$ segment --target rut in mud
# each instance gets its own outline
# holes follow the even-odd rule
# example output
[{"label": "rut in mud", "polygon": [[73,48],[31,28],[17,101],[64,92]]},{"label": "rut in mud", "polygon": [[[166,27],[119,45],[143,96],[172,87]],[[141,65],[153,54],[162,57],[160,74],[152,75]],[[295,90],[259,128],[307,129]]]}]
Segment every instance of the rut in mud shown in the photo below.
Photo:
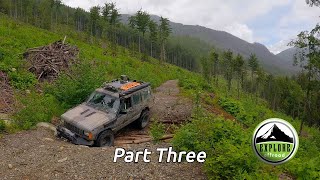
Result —
[{"label": "rut in mud", "polygon": [[[16,134],[6,135],[0,139],[0,155],[1,159],[0,166],[0,175],[2,179],[207,179],[202,170],[202,165],[198,163],[157,163],[158,156],[155,149],[159,147],[168,147],[171,145],[165,142],[155,145],[153,143],[131,144],[127,144],[120,146],[128,150],[138,151],[147,148],[155,153],[151,155],[151,163],[146,163],[142,162],[136,163],[125,163],[121,161],[113,164],[114,151],[116,147],[101,148],[95,147],[91,148],[84,146],[77,146],[56,138],[50,130],[39,128],[35,130],[25,131]],[[179,121],[187,120],[190,115],[192,105],[190,101],[179,96],[179,89],[177,85],[177,81],[168,81],[155,90],[155,105],[152,111],[153,118],[162,121],[173,121],[170,123],[175,123]],[[149,137],[148,128],[140,131],[129,125],[117,135],[116,142],[127,138],[136,134],[143,134]]]}]

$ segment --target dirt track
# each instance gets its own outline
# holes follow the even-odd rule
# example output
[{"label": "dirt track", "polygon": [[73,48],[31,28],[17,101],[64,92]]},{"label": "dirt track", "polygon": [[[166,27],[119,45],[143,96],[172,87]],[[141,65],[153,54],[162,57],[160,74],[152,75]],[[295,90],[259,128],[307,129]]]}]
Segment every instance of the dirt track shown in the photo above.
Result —
[{"label": "dirt track", "polygon": [[[158,156],[155,149],[159,147],[170,147],[169,143],[163,143],[155,145],[150,143],[125,145],[124,149],[137,151],[147,148],[155,153],[151,157],[151,163],[146,163],[142,162],[136,163],[125,163],[122,161],[117,163],[113,163],[113,159],[115,147],[105,148],[91,148],[83,146],[77,146],[61,140],[54,137],[51,131],[44,129],[38,129],[21,132],[16,134],[6,135],[0,140],[0,155],[1,159],[0,166],[0,175],[1,179],[206,179],[201,169],[203,165],[196,163],[157,163]],[[189,110],[185,108],[191,108],[191,104],[185,103],[188,101],[178,96],[179,92],[177,81],[169,81],[156,89],[155,95],[155,105],[153,114],[160,120],[169,120],[174,121],[183,117],[187,118],[188,114],[183,113]],[[118,138],[128,136],[132,133],[138,133],[130,126],[118,134]],[[179,116],[169,119],[174,114]],[[147,130],[143,130],[147,134]]]},{"label": "dirt track", "polygon": [[[178,81],[174,80],[169,80],[163,84],[159,87],[155,89],[154,96],[154,100],[153,105],[151,109],[152,118],[150,119],[153,121],[158,121],[166,124],[166,134],[172,134],[171,130],[170,125],[178,125],[182,123],[186,123],[189,119],[191,115],[192,109],[192,102],[188,99],[180,96],[180,92],[178,86]],[[149,136],[149,127],[147,127],[142,130],[138,130],[133,126],[129,125],[118,133],[116,139],[115,144],[121,145],[128,141],[136,140],[140,137],[145,138]],[[136,138],[132,138],[135,136]]]}]

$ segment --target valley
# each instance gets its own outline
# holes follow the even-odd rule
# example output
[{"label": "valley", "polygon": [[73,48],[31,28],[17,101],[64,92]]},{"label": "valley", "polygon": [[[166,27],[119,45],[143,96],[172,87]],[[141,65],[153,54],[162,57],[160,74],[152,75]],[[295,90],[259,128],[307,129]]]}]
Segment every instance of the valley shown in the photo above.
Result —
[{"label": "valley", "polygon": [[[320,173],[319,92],[319,25],[308,31],[304,31],[292,41],[293,48],[276,55],[272,54],[262,43],[250,43],[228,33],[205,27],[175,23],[165,17],[158,17],[142,8],[137,9],[131,14],[121,13],[116,3],[92,4],[87,9],[69,6],[58,0],[30,0],[26,1],[0,0],[0,175],[6,179],[255,179],[319,179]],[[48,124],[58,125],[63,113],[85,101],[92,92],[106,82],[126,74],[132,80],[150,82],[154,94],[151,123],[141,131],[130,125],[115,134],[115,144],[111,147],[97,147],[77,146],[54,136],[54,127]],[[278,166],[272,166],[259,160],[252,148],[252,137],[256,127],[264,120],[275,117],[286,120],[299,132],[299,149],[293,158],[287,162]],[[158,162],[160,153],[157,148],[170,149],[177,152],[177,161],[181,152],[181,162]],[[302,55],[297,65],[303,68],[292,67],[293,50],[308,47],[310,52]],[[134,161],[137,156],[140,162],[124,163],[125,153],[114,163],[114,154],[118,147],[130,152],[127,161]],[[150,163],[141,162],[144,149],[150,150]],[[277,137],[269,131],[263,139],[271,140]],[[201,163],[196,162],[196,155],[200,156]],[[266,151],[273,151],[273,147],[267,146]],[[187,153],[192,162],[188,163],[186,157]],[[46,126],[50,128],[43,128],[39,123]],[[270,39],[275,37],[270,34]]]}]

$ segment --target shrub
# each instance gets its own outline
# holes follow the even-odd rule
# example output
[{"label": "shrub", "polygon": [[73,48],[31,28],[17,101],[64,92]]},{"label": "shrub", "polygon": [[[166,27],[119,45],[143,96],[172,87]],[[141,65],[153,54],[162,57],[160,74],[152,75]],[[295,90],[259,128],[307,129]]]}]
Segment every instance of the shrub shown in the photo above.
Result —
[{"label": "shrub", "polygon": [[[193,121],[179,129],[175,135],[173,140],[173,144],[175,148],[181,151],[205,151],[207,154],[207,158],[205,164],[204,163],[205,170],[210,179],[251,179],[272,178],[272,176],[260,172],[264,165],[257,159],[252,151],[251,144],[250,145],[251,134],[242,129],[240,126],[230,121],[226,120],[221,117],[214,117],[209,114],[204,114],[203,116],[199,116],[193,119]],[[276,176],[277,172],[272,175]]]},{"label": "shrub", "polygon": [[[224,110],[232,115],[238,120],[247,126],[250,126],[254,124],[258,117],[258,116],[262,119],[260,120],[264,120],[263,118],[265,114],[266,113],[259,110],[256,108],[253,110],[249,112],[247,109],[249,108],[243,105],[241,102],[228,98],[220,98],[218,102],[219,104]],[[245,110],[244,106],[245,107],[247,108]]]},{"label": "shrub", "polygon": [[83,102],[90,94],[93,90],[102,85],[102,83],[106,80],[106,76],[107,70],[105,65],[95,64],[97,65],[87,64],[82,64],[74,68],[71,75],[64,73],[57,79],[55,83],[46,86],[45,92],[51,94],[57,98],[61,102],[64,104],[65,108],[69,108],[73,106]]},{"label": "shrub", "polygon": [[19,89],[24,90],[34,86],[37,82],[37,80],[35,76],[32,73],[24,71],[12,71],[8,73],[10,80],[11,85],[16,88]]},{"label": "shrub", "polygon": [[0,61],[0,71],[5,71],[6,73],[9,69],[9,66],[3,62]]},{"label": "shrub", "polygon": [[243,108],[242,108],[240,103],[237,102],[230,99],[224,98],[220,98],[219,100],[219,104],[224,110],[233,115],[236,116],[241,113],[242,110],[243,112]]},{"label": "shrub", "polygon": [[60,115],[63,111],[58,102],[52,95],[43,95],[32,92],[32,93],[25,96],[21,96],[17,98],[20,102],[22,107],[19,111],[14,114],[15,121],[19,128],[24,129],[29,129],[33,126],[37,124],[39,122],[50,122],[53,116],[60,116]]},{"label": "shrub", "polygon": [[0,49],[0,61],[4,60],[4,54],[3,51],[2,53]]},{"label": "shrub", "polygon": [[164,136],[165,132],[165,128],[164,124],[161,123],[157,121],[153,121],[153,122],[150,127],[150,134],[153,138],[154,142],[156,142],[156,143],[160,141],[160,139]]},{"label": "shrub", "polygon": [[4,121],[0,119],[0,133],[3,133],[5,131],[6,127],[6,125]]},{"label": "shrub", "polygon": [[195,90],[200,89],[199,82],[196,81],[196,79],[191,79],[183,78],[185,79],[181,79],[179,82],[179,85],[184,88],[187,89]]}]

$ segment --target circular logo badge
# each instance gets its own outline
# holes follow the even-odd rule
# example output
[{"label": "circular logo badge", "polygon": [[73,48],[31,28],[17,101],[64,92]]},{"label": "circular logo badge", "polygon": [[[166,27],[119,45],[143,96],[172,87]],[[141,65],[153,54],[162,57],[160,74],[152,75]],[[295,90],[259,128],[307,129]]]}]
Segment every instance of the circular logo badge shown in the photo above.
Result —
[{"label": "circular logo badge", "polygon": [[281,164],[291,159],[295,154],[298,148],[299,139],[297,133],[295,129],[291,124],[284,120],[276,118],[271,118],[273,119],[268,119],[259,124],[255,130],[253,137],[252,145],[255,152],[258,157],[263,161],[270,164],[275,165]]}]

